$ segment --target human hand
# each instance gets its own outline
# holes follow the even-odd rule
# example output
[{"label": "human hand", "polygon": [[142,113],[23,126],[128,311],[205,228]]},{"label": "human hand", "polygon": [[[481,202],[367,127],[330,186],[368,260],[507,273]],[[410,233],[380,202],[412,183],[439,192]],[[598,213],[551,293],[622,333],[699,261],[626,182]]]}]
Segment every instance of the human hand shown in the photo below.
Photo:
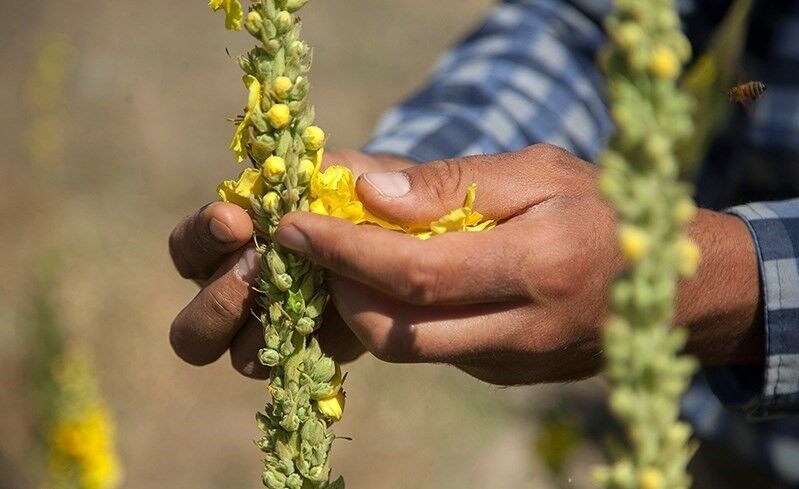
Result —
[{"label": "human hand", "polygon": [[[255,302],[255,295],[251,287],[260,269],[260,260],[252,244],[253,225],[251,217],[241,208],[230,203],[214,202],[203,207],[176,226],[169,237],[169,248],[172,259],[181,277],[195,281],[201,287],[200,291],[175,319],[170,330],[170,341],[176,353],[189,364],[204,365],[213,362],[228,350],[234,367],[244,375],[260,378],[268,377],[268,369],[258,362],[256,353],[264,344],[262,327],[250,312]],[[329,307],[324,318],[324,326],[316,335],[324,350],[339,361],[346,362],[358,357],[365,350],[338,315],[334,308]],[[410,162],[390,156],[370,156],[354,151],[327,151],[323,165],[342,164],[349,167],[355,175],[370,171],[388,171],[408,167]]]},{"label": "human hand", "polygon": [[[378,357],[389,362],[440,362],[452,364],[479,379],[502,385],[578,379],[596,373],[601,363],[601,326],[605,320],[610,284],[625,265],[618,252],[614,212],[597,191],[597,168],[554,146],[537,145],[516,153],[458,159],[421,165],[400,172],[369,173],[358,179],[357,188],[361,200],[372,213],[393,223],[409,225],[428,223],[461,204],[467,185],[478,183],[476,210],[501,224],[488,232],[444,234],[426,241],[371,226],[355,226],[343,220],[306,213],[293,213],[284,218],[276,235],[279,242],[328,269],[329,290],[337,310],[363,344]],[[735,217],[701,210],[691,230],[705,257],[695,281],[680,285],[677,321],[690,327],[689,349],[708,365],[762,360],[762,334],[757,327],[759,293],[754,248],[744,224]]]}]

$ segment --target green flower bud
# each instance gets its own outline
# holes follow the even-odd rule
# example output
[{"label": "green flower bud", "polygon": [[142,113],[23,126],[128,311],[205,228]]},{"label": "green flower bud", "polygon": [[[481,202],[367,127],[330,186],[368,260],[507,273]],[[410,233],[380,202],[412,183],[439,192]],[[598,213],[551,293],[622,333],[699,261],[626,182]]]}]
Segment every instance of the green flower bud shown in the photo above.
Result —
[{"label": "green flower bud", "polygon": [[329,357],[322,357],[314,366],[311,375],[312,379],[317,382],[327,382],[332,379],[336,372],[336,363]]},{"label": "green flower bud", "polygon": [[257,11],[250,11],[246,17],[245,23],[245,27],[253,36],[258,37],[263,26],[263,19]]},{"label": "green flower bud", "polygon": [[268,470],[264,472],[262,480],[264,485],[269,489],[285,489],[286,477],[282,474],[275,471]]},{"label": "green flower bud", "polygon": [[281,11],[276,17],[274,22],[277,29],[278,33],[283,33],[287,31],[292,27],[293,23],[292,15],[286,11]]},{"label": "green flower bud", "polygon": [[301,489],[303,484],[302,479],[300,475],[295,473],[289,476],[286,481],[286,485],[287,489]]},{"label": "green flower bud", "polygon": [[300,334],[305,336],[309,335],[315,331],[316,325],[315,321],[313,319],[306,317],[301,317],[297,322],[295,326],[295,330]]},{"label": "green flower bud", "polygon": [[314,297],[311,300],[305,307],[305,315],[310,318],[314,319],[321,316],[328,299],[328,295],[325,293],[321,294],[318,294]]},{"label": "green flower bud", "polygon": [[271,348],[265,348],[259,350],[259,359],[262,364],[269,367],[273,367],[277,365],[280,361],[280,354],[275,350]]}]

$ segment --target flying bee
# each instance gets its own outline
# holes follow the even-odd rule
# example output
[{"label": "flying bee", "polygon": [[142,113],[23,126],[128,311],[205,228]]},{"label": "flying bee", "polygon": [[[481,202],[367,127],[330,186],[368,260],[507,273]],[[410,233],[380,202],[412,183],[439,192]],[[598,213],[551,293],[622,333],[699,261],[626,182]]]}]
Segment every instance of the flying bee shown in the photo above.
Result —
[{"label": "flying bee", "polygon": [[727,95],[729,102],[743,104],[747,102],[753,102],[761,97],[766,90],[766,84],[760,81],[750,81],[745,83],[739,84],[732,87],[727,91]]}]

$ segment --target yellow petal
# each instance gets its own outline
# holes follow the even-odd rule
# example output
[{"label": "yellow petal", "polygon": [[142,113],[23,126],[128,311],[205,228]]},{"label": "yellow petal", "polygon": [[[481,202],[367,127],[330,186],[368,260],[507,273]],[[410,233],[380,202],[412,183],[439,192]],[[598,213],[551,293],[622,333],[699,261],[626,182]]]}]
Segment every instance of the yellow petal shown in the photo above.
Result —
[{"label": "yellow petal", "polygon": [[355,224],[359,224],[364,222],[364,212],[363,205],[359,202],[355,201],[334,209],[331,213],[332,216],[344,219]]},{"label": "yellow petal", "polygon": [[241,29],[241,22],[243,18],[243,9],[240,0],[209,0],[208,6],[215,11],[224,10],[226,18],[225,19],[225,27],[230,30],[235,30],[237,31]]},{"label": "yellow petal", "polygon": [[322,415],[335,421],[339,421],[342,416],[345,404],[345,397],[344,393],[340,391],[336,396],[319,400],[317,403],[318,410]]},{"label": "yellow petal", "polygon": [[330,215],[328,210],[321,199],[315,199],[310,203],[309,208],[310,212],[322,215]]},{"label": "yellow petal", "polygon": [[260,194],[263,187],[263,181],[261,178],[261,174],[256,168],[247,168],[242,172],[237,180],[227,180],[218,186],[218,193],[222,201],[232,203],[246,209],[250,208],[250,202],[249,198],[252,193]]},{"label": "yellow petal", "polygon": [[236,155],[237,162],[241,162],[247,157],[246,145],[249,140],[249,131],[247,130],[249,121],[245,119],[237,126],[228,149],[232,150]]},{"label": "yellow petal", "polygon": [[248,90],[248,96],[247,111],[251,112],[260,104],[262,89],[260,82],[256,78],[251,75],[244,75],[243,81]]}]

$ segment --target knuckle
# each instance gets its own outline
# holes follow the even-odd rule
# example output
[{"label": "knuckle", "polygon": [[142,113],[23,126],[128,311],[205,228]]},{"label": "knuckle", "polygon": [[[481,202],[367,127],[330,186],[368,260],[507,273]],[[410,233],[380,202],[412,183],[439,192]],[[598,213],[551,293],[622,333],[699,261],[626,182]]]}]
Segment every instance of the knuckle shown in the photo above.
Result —
[{"label": "knuckle", "polygon": [[440,294],[441,275],[437,267],[428,264],[426,259],[422,258],[425,255],[417,255],[409,258],[406,262],[405,271],[403,280],[404,286],[401,294],[403,299],[412,304],[425,305],[431,305],[437,302]]},{"label": "knuckle", "polygon": [[420,172],[423,184],[428,193],[431,198],[441,202],[448,202],[453,195],[458,193],[464,179],[464,171],[462,165],[456,160],[442,160],[432,164],[426,165],[423,171]]},{"label": "knuckle", "polygon": [[412,338],[415,327],[411,325],[406,328],[405,332],[392,334],[378,344],[372,345],[372,353],[379,359],[385,362],[392,363],[413,363],[417,361],[418,356],[412,347]]},{"label": "knuckle", "polygon": [[206,303],[208,314],[213,318],[226,322],[240,319],[242,315],[242,308],[238,306],[233,293],[226,288],[219,286],[208,288],[205,304]]}]

